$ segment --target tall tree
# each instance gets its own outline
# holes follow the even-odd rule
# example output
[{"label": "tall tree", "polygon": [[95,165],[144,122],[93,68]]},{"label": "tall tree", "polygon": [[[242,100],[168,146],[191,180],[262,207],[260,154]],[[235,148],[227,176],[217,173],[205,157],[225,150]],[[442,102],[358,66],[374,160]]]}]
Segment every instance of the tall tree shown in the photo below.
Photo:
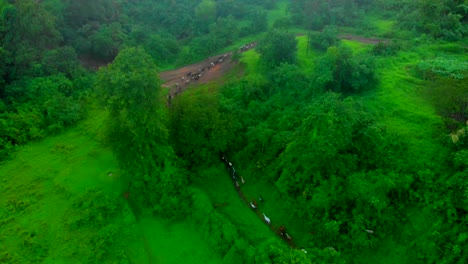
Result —
[{"label": "tall tree", "polygon": [[109,108],[108,133],[110,144],[118,158],[119,162],[124,174],[129,181],[129,188],[132,198],[136,200],[135,204],[152,207],[156,212],[169,216],[177,215],[185,207],[181,206],[179,198],[186,194],[184,190],[186,177],[174,165],[174,154],[168,143],[168,131],[166,127],[166,114],[160,95],[161,87],[156,66],[151,57],[141,48],[128,48],[120,52],[113,63],[99,71],[96,83],[100,100]]},{"label": "tall tree", "polygon": [[267,33],[265,37],[258,43],[257,49],[260,54],[261,63],[269,69],[271,69],[283,63],[289,63],[293,64],[296,58],[297,44],[294,34],[281,31],[274,30]]}]

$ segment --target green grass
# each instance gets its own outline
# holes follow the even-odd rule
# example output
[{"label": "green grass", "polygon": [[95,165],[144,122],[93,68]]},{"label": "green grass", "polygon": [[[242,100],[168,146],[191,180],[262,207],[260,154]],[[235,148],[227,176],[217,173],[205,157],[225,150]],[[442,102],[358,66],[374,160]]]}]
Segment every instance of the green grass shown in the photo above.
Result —
[{"label": "green grass", "polygon": [[144,231],[146,240],[151,251],[151,263],[158,263],[177,264],[181,263],[194,264],[204,263],[211,264],[221,263],[221,257],[213,251],[199,231],[199,227],[193,224],[188,222],[168,223],[164,220],[152,218],[145,218],[141,220],[141,226]]},{"label": "green grass", "polygon": [[[307,36],[298,36],[296,38],[298,42],[297,55],[298,65],[303,69],[306,74],[310,74],[313,72],[314,62],[314,57],[316,56],[316,52],[311,48],[307,52]],[[260,67],[259,63],[260,55],[254,49],[246,52],[242,53],[240,61],[245,65],[245,75],[260,75]]]},{"label": "green grass", "polygon": [[249,75],[260,74],[259,64],[260,54],[259,54],[253,49],[246,52],[242,53],[240,61],[242,63],[245,65],[245,75]]},{"label": "green grass", "polygon": [[408,52],[404,53],[400,53],[398,57],[394,57],[382,59],[378,72],[380,79],[380,84],[375,91],[364,97],[368,106],[381,114],[380,122],[386,126],[389,130],[405,139],[410,147],[409,151],[409,156],[422,163],[429,162],[440,155],[442,148],[435,135],[442,133],[443,124],[440,116],[438,116],[433,106],[428,101],[423,98],[421,91],[427,87],[426,82],[412,76],[412,66],[419,62],[420,58],[418,54],[414,52]]},{"label": "green grass", "polygon": [[268,23],[269,28],[272,28],[275,21],[279,19],[286,18],[288,17],[288,13],[287,11],[288,5],[288,1],[278,1],[276,4],[276,8],[272,10],[268,11],[267,17]]},{"label": "green grass", "polygon": [[387,20],[376,19],[373,24],[374,24],[376,28],[376,32],[375,32],[378,36],[382,36],[392,31],[395,21]]},{"label": "green grass", "polygon": [[309,75],[313,73],[314,69],[314,57],[316,56],[316,52],[309,46],[308,48],[308,37],[306,36],[298,36],[296,38],[298,42],[297,49],[297,61],[300,68],[302,68],[306,75]]},{"label": "green grass", "polygon": [[369,50],[373,45],[369,44],[366,44],[358,41],[342,39],[341,41],[342,45],[349,47],[352,49],[354,54],[362,53]]},{"label": "green grass", "polygon": [[[103,122],[106,116],[104,112],[93,110],[89,119],[82,122],[76,127],[69,129],[60,135],[49,137],[41,141],[26,145],[17,152],[14,159],[0,164],[0,193],[0,262],[25,263],[33,262],[40,255],[43,263],[84,263],[88,257],[93,258],[93,250],[86,241],[90,241],[97,235],[91,227],[80,228],[79,232],[69,229],[67,222],[69,218],[81,214],[76,209],[72,209],[72,201],[90,188],[97,188],[114,199],[124,201],[121,194],[122,190],[118,163],[110,150],[101,145]],[[199,231],[188,222],[181,222],[170,225],[158,219],[144,219],[140,225],[137,224],[128,207],[124,202],[125,213],[111,221],[115,224],[121,226],[133,235],[132,239],[122,235],[124,247],[122,252],[135,263],[147,263],[150,257],[157,259],[159,263],[220,263],[219,258],[201,238]],[[110,242],[112,247],[118,241]],[[33,238],[31,234],[36,234]]]},{"label": "green grass", "polygon": [[[235,225],[242,237],[244,237],[254,245],[257,245],[266,240],[272,237],[276,237],[275,233],[263,222],[262,217],[249,207],[242,199],[239,195],[224,165],[220,163],[216,166],[212,167],[200,172],[199,176],[200,178],[199,182],[194,185],[198,188],[205,191],[209,194],[210,199],[213,204],[226,204],[228,205],[215,208],[216,210],[224,215]],[[241,187],[243,188],[249,185],[246,185]]]}]

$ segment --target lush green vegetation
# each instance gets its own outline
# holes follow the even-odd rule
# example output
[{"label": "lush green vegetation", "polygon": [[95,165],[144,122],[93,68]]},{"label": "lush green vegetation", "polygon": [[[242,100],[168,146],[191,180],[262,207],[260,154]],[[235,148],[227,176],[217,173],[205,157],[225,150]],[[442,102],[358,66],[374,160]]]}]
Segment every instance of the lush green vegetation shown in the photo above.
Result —
[{"label": "lush green vegetation", "polygon": [[[382,263],[466,263],[468,256],[468,103],[467,1],[270,0],[266,1],[228,0],[168,0],[0,1],[0,193],[0,263]],[[234,68],[217,81],[192,83],[190,88],[172,98],[158,76],[161,68],[170,69],[223,52],[233,52]],[[256,47],[240,53],[239,46],[255,41]],[[234,163],[236,173],[221,159]],[[281,232],[284,226],[290,239]]]}]

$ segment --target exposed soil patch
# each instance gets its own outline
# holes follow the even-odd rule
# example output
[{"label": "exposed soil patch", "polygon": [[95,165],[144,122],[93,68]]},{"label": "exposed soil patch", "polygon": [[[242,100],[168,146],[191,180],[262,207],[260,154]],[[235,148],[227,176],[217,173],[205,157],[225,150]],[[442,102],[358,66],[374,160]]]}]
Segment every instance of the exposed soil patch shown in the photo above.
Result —
[{"label": "exposed soil patch", "polygon": [[[193,64],[174,70],[162,72],[160,74],[160,78],[164,83],[162,86],[170,89],[170,95],[173,96],[187,89],[193,85],[191,84],[197,84],[206,83],[220,78],[237,64],[237,62],[232,61],[232,52],[225,53],[210,57],[200,62]],[[239,52],[244,52],[253,48],[256,46],[256,41],[245,45],[240,48]]]},{"label": "exposed soil patch", "polygon": [[[162,72],[160,74],[160,79],[164,82],[163,87],[170,88],[171,90],[179,88],[179,92],[183,91],[191,85],[194,84],[206,83],[222,76],[226,72],[230,70],[236,63],[231,60],[233,54],[229,53],[224,53],[216,56],[210,57],[198,63],[193,64],[174,70]],[[191,78],[192,74],[196,74],[200,72],[200,76],[197,80]],[[219,60],[219,58],[223,58],[223,61],[215,64],[214,66],[211,66],[214,62]]]}]

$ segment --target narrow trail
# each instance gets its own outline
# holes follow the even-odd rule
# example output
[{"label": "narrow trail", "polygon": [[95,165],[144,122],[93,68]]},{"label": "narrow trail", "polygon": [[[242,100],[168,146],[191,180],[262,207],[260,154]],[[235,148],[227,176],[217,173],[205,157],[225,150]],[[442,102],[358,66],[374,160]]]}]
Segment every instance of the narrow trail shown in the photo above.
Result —
[{"label": "narrow trail", "polygon": [[[261,220],[263,222],[269,226],[270,230],[280,237],[283,240],[292,248],[299,248],[295,244],[293,239],[287,232],[284,225],[277,227],[271,223],[267,223],[264,217],[262,212],[257,204],[255,199],[250,199],[242,192],[241,187],[244,183],[243,182],[243,178],[237,174],[235,169],[232,163],[228,161],[226,157],[223,154],[222,159],[223,163],[224,162],[227,169],[232,179],[233,185],[236,189],[240,198],[249,209],[254,211]],[[255,203],[256,208],[252,208],[251,203]],[[263,205],[263,200],[259,202]],[[260,196],[259,199],[263,199]],[[241,183],[238,182],[241,181]]]}]

